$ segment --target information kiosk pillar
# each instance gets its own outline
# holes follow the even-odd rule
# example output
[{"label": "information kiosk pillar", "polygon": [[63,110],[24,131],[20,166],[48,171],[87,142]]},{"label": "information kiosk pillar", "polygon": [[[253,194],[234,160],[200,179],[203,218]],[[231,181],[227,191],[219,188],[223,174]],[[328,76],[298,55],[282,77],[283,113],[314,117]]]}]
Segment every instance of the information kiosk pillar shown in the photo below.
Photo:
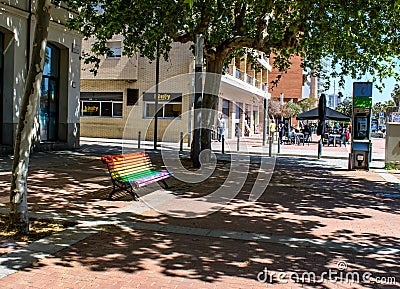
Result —
[{"label": "information kiosk pillar", "polygon": [[351,152],[349,158],[349,169],[360,169],[369,170],[369,164],[371,160],[372,153],[371,132],[370,130],[371,126],[372,98],[372,82],[355,82],[353,85],[353,111],[352,134],[352,139]]}]

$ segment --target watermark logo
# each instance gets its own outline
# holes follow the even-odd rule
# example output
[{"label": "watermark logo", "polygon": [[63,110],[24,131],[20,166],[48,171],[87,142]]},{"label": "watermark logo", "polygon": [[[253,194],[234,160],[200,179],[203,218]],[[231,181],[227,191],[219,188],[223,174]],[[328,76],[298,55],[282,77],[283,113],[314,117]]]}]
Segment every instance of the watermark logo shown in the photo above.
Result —
[{"label": "watermark logo", "polygon": [[341,260],[336,263],[337,269],[331,269],[318,273],[312,271],[308,271],[300,273],[296,272],[291,272],[271,271],[266,267],[256,275],[257,281],[264,283],[284,283],[282,284],[290,283],[313,284],[319,284],[324,282],[352,284],[356,283],[361,284],[371,284],[373,283],[385,285],[396,285],[397,283],[396,278],[392,276],[375,276],[370,272],[347,271],[348,265],[346,261]]},{"label": "watermark logo", "polygon": [[[185,74],[171,78],[159,84],[158,90],[162,98],[158,98],[158,105],[159,125],[158,131],[162,146],[159,151],[165,168],[173,174],[174,178],[182,182],[187,191],[182,193],[171,188],[166,190],[161,188],[154,193],[141,196],[141,190],[136,191],[142,201],[155,210],[161,213],[180,218],[196,218],[206,216],[223,208],[233,200],[243,188],[250,173],[251,159],[249,152],[250,147],[245,140],[240,143],[240,153],[230,153],[229,162],[221,165],[217,161],[221,154],[217,154],[212,150],[203,150],[200,155],[201,169],[194,169],[183,165],[177,143],[178,145],[182,133],[185,138],[189,137],[193,138],[193,130],[198,129],[210,129],[212,125],[216,125],[216,118],[220,112],[210,109],[202,109],[196,110],[192,109],[194,74]],[[141,100],[132,109],[126,121],[124,132],[123,153],[128,153],[139,150],[131,142],[137,138],[139,129],[142,139],[152,139],[154,132],[154,109],[155,87],[152,87],[141,96]],[[266,157],[265,151],[260,151],[258,158],[259,166],[256,179],[249,194],[248,201],[257,201],[264,192],[268,185],[275,167],[276,157]],[[200,186],[206,185],[215,178],[223,179],[223,183],[219,182],[213,190],[206,195],[202,194],[198,197],[191,191],[194,187],[198,193]],[[228,136],[227,130],[234,131],[232,126],[236,125],[230,115],[225,121],[226,125],[225,136]],[[236,142],[226,142],[225,151],[236,151]],[[222,76],[209,73],[202,73],[203,80],[209,77],[214,80]],[[203,90],[204,94],[219,95],[214,90],[205,86]],[[194,123],[194,115],[201,115],[202,121]],[[142,146],[141,151],[152,150],[151,146]],[[257,142],[261,144],[261,134],[257,134],[251,139],[260,138]],[[138,129],[138,122],[147,124]],[[262,95],[259,101],[262,103]]]}]

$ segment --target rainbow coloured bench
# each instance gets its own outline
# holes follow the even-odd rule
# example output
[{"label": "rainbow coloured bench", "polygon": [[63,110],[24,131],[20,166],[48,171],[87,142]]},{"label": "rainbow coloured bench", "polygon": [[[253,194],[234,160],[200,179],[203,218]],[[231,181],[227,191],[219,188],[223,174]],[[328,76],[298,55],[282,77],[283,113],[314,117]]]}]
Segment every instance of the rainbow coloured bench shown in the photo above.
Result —
[{"label": "rainbow coloured bench", "polygon": [[147,152],[135,152],[133,153],[110,156],[101,157],[102,162],[107,165],[111,178],[113,189],[109,194],[108,199],[112,199],[113,194],[120,190],[125,190],[132,196],[134,200],[138,200],[138,196],[135,192],[140,188],[156,182],[162,182],[167,189],[168,186],[164,179],[171,177],[173,174],[166,170],[160,171],[156,171]]}]

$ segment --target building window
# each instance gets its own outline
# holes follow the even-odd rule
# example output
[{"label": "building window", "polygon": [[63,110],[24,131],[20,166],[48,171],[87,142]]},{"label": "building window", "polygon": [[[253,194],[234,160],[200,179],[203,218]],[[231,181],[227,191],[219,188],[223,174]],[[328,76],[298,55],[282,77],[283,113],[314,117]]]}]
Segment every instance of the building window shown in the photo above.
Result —
[{"label": "building window", "polygon": [[111,51],[107,54],[106,58],[120,58],[121,56],[121,41],[114,41],[112,42],[107,42],[106,47]]},{"label": "building window", "polygon": [[226,116],[224,117],[229,117],[229,101],[227,100],[222,100],[222,113]]},{"label": "building window", "polygon": [[52,141],[57,140],[58,132],[58,113],[59,91],[59,73],[60,51],[57,47],[49,43],[48,43],[45,51],[46,55],[42,80],[40,94],[40,137],[41,141]]},{"label": "building window", "polygon": [[[158,109],[157,116],[161,118],[176,118],[181,116],[182,112],[182,93],[158,93]],[[143,93],[144,109],[144,118],[150,118],[154,117],[155,101],[155,93]]]},{"label": "building window", "polygon": [[235,118],[236,120],[240,119],[243,112],[242,108],[241,107],[242,104],[241,103],[237,103],[235,106]]},{"label": "building window", "polygon": [[86,117],[106,117],[121,118],[123,109],[122,106],[123,93],[95,93],[81,92],[81,116]]},{"label": "building window", "polygon": [[137,89],[127,89],[127,106],[132,106],[136,104],[139,98],[139,90]]},{"label": "building window", "polygon": [[[157,116],[160,118],[173,118],[180,117],[182,113],[182,103],[159,103],[158,106],[158,111]],[[145,114],[144,114],[146,118],[150,118],[154,117],[155,102],[145,102]]]}]

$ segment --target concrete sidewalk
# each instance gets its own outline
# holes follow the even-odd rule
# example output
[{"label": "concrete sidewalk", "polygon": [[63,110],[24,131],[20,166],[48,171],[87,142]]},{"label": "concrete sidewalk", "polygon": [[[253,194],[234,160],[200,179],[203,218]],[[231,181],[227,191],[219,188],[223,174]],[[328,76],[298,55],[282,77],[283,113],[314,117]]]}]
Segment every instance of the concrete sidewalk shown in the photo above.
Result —
[{"label": "concrete sidewalk", "polygon": [[[267,182],[266,176],[259,173],[264,160],[270,164],[274,159],[252,155],[247,164],[240,158],[238,172],[248,164],[248,170],[242,170],[244,182],[240,188],[237,183],[230,184],[226,181],[230,171],[235,169],[230,162],[220,161],[211,176],[199,184],[185,182],[177,179],[169,181],[171,188],[167,191],[153,185],[140,191],[142,202],[132,202],[127,194],[120,194],[115,201],[104,200],[110,188],[110,181],[105,168],[99,160],[99,156],[120,153],[121,147],[108,141],[99,143],[86,140],[78,151],[70,152],[46,152],[33,154],[31,161],[29,184],[29,209],[42,217],[62,218],[78,221],[77,226],[55,236],[2,256],[0,272],[5,277],[0,280],[1,288],[211,288],[265,288],[267,282],[269,288],[297,288],[311,283],[285,283],[277,277],[279,272],[295,273],[314,272],[319,276],[330,269],[338,271],[338,264],[347,266],[346,272],[361,273],[369,272],[375,277],[393,277],[400,281],[400,233],[397,229],[400,225],[398,190],[394,181],[381,176],[384,172],[347,171],[347,161],[340,159],[311,159],[303,157],[277,157],[271,180]],[[195,208],[177,206],[175,195],[185,198],[205,198],[219,187],[239,187],[238,194],[226,205],[212,214],[199,218],[177,218],[161,212],[166,208],[181,212]],[[0,159],[0,197],[4,207],[7,203],[11,161],[5,157]],[[312,284],[318,288],[380,288],[372,279],[349,284],[327,280],[320,284]],[[254,202],[249,201],[253,186],[261,176],[266,185],[260,198]],[[152,154],[152,159],[161,165],[160,154]]]}]

